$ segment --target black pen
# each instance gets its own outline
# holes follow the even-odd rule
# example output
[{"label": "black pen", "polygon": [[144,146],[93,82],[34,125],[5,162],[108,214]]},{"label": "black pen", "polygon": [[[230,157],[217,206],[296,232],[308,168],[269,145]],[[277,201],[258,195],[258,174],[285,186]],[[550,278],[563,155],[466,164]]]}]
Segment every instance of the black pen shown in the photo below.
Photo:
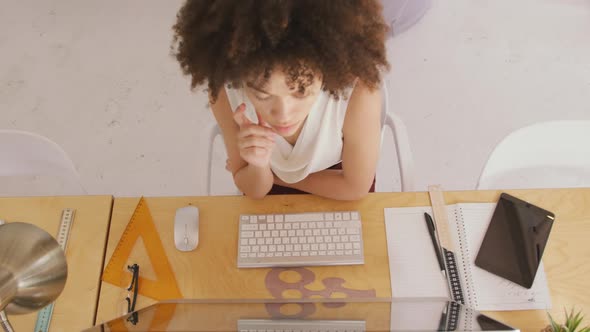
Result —
[{"label": "black pen", "polygon": [[425,212],[424,215],[429,233],[430,235],[437,258],[437,259],[441,272],[446,276],[444,264],[441,252],[442,249],[437,240],[435,233],[435,227],[434,222],[432,218],[429,214]]},{"label": "black pen", "polygon": [[451,303],[447,302],[442,311],[441,316],[439,320],[439,323],[437,331],[448,331],[447,317],[448,308],[450,304]]}]

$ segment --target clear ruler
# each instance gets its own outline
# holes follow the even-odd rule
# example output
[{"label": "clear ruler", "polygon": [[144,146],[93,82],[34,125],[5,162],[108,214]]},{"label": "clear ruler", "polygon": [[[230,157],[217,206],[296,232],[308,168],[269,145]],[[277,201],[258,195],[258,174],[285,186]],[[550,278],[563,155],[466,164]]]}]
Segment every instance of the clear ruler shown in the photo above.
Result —
[{"label": "clear ruler", "polygon": [[444,258],[445,272],[446,279],[451,299],[462,304],[465,304],[463,291],[461,283],[460,272],[455,254],[454,242],[451,239],[447,211],[442,188],[438,185],[430,185],[428,189],[433,212],[436,232],[441,246],[442,253]]},{"label": "clear ruler", "polygon": [[[67,246],[67,242],[72,224],[73,223],[75,210],[73,209],[67,208],[63,210],[56,240],[61,248],[65,252]],[[38,314],[37,319],[35,326],[34,332],[48,332],[54,307],[54,303],[52,302],[41,310]]]}]

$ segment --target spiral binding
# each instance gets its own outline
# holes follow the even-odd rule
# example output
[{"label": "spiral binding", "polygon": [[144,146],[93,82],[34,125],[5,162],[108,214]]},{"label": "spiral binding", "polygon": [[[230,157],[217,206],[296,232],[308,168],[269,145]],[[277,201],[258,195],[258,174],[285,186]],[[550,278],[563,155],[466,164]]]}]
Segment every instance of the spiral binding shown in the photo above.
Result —
[{"label": "spiral binding", "polygon": [[460,306],[457,302],[450,302],[449,305],[450,305],[448,317],[449,317],[448,321],[447,330],[450,331],[455,331],[457,328],[457,324],[459,320]]},{"label": "spiral binding", "polygon": [[453,300],[462,304],[465,304],[465,301],[458,268],[457,269],[455,254],[443,247],[444,256],[448,274],[447,276],[450,284],[452,298]]}]

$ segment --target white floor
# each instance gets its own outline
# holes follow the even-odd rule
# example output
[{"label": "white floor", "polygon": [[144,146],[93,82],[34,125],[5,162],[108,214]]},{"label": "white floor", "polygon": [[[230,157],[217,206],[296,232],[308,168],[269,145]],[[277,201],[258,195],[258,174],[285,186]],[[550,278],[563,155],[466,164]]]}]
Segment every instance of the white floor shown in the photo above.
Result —
[{"label": "white floor", "polygon": [[[200,89],[190,93],[188,78],[182,76],[174,59],[170,57],[171,27],[181,2],[177,0],[73,1],[0,0],[0,128],[12,128],[38,132],[56,141],[70,154],[81,174],[83,184],[89,193],[124,196],[147,195],[200,195],[205,193],[205,154],[207,145],[206,130],[213,120],[206,106],[206,96]],[[560,119],[590,119],[590,1],[586,0],[453,0],[436,1],[423,19],[409,30],[389,41],[388,47],[392,70],[388,75],[393,110],[402,117],[408,128],[416,164],[417,190],[424,190],[428,184],[442,184],[445,189],[473,189],[488,155],[496,144],[512,130],[536,122]],[[385,167],[391,167],[391,155],[386,153]]]}]

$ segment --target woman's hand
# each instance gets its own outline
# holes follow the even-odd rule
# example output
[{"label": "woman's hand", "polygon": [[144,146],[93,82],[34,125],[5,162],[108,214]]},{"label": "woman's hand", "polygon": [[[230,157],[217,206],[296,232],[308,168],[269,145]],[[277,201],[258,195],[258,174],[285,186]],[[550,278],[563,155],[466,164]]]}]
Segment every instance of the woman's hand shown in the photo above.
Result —
[{"label": "woman's hand", "polygon": [[[245,104],[241,104],[234,113],[234,119],[239,127],[239,132],[237,138],[237,144],[241,158],[249,164],[258,167],[268,167],[270,164],[270,160],[275,144],[275,133],[265,121],[261,117],[257,112],[257,115],[259,124],[252,123],[245,115]],[[231,168],[231,165],[225,165],[227,166]]]}]

